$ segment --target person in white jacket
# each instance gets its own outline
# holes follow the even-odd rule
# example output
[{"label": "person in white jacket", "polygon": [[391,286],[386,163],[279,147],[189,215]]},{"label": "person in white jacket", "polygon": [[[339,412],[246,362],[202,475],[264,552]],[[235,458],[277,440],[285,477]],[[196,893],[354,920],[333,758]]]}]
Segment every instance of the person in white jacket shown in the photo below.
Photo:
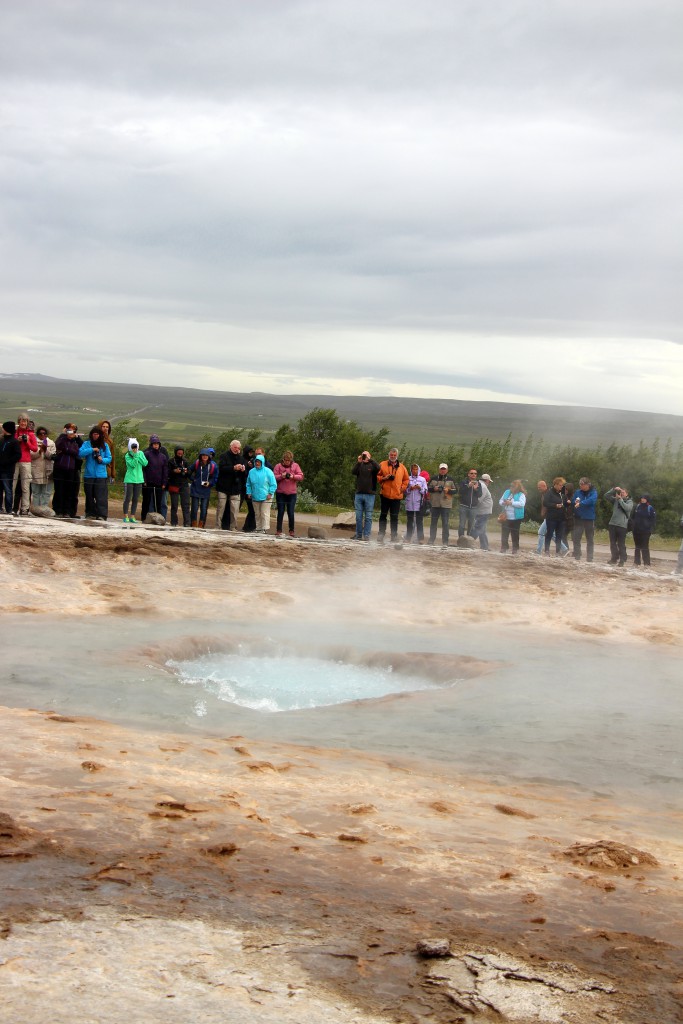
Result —
[{"label": "person in white jacket", "polygon": [[32,511],[43,514],[53,514],[51,510],[47,513],[43,510],[49,510],[55,486],[53,480],[54,458],[56,451],[55,442],[49,438],[49,430],[45,427],[39,426],[36,431],[36,437],[38,444],[38,450],[31,453],[31,499]]}]

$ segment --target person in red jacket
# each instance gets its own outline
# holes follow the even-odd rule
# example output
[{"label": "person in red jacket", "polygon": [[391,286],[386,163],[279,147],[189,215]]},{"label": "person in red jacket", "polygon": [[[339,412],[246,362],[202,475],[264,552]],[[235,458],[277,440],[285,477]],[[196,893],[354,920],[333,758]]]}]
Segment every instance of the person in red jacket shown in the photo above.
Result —
[{"label": "person in red jacket", "polygon": [[15,493],[19,482],[21,489],[21,498],[19,515],[28,516],[30,511],[30,493],[32,474],[32,468],[31,455],[38,452],[38,443],[35,433],[30,428],[29,415],[23,414],[19,416],[15,436],[20,445],[21,451],[20,459],[15,468],[13,484]]}]

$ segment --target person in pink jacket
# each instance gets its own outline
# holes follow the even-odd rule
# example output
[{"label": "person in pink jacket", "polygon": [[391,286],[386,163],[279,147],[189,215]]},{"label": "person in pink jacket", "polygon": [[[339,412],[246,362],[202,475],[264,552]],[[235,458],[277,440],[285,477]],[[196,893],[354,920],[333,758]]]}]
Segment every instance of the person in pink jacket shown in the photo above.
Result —
[{"label": "person in pink jacket", "polygon": [[305,478],[300,467],[293,459],[292,451],[284,451],[281,462],[275,466],[274,471],[277,487],[275,496],[277,509],[276,530],[276,536],[282,536],[282,529],[285,510],[287,510],[289,534],[290,538],[295,536],[295,527],[294,512],[297,495],[297,484]]}]

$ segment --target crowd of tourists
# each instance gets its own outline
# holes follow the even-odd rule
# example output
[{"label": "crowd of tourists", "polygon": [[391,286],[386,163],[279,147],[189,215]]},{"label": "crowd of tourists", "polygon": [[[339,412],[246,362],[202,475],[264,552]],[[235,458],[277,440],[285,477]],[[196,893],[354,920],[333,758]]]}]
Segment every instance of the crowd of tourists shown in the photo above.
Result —
[{"label": "crowd of tourists", "polygon": [[[171,455],[155,433],[144,450],[133,436],[122,454],[113,443],[111,422],[103,418],[83,438],[75,423],[68,422],[53,441],[47,427],[34,425],[27,414],[3,423],[0,451],[0,513],[22,516],[41,515],[77,519],[81,480],[83,485],[86,519],[105,521],[109,518],[109,486],[123,473],[123,523],[136,526],[139,505],[141,520],[174,526],[206,528],[211,495],[215,490],[215,527],[237,531],[240,512],[246,506],[242,532],[270,533],[272,501],[276,504],[276,536],[283,536],[286,515],[288,535],[294,537],[297,493],[305,475],[289,450],[272,466],[263,449],[244,446],[237,438],[218,457],[212,447],[203,448],[196,459],[187,460],[184,446],[176,444]],[[521,479],[513,479],[494,500],[491,474],[472,468],[458,481],[443,462],[433,475],[416,463],[406,467],[393,447],[385,460],[377,462],[367,450],[359,454],[352,470],[355,481],[355,541],[371,540],[376,498],[380,495],[376,540],[381,544],[387,539],[412,543],[449,546],[452,516],[460,538],[467,535],[484,550],[491,550],[487,529],[496,505],[500,527],[500,552],[516,554],[520,546],[520,529],[527,513],[527,490]],[[538,554],[581,557],[592,563],[599,493],[589,477],[582,477],[576,486],[558,474],[549,484],[542,480],[536,484],[540,522],[536,550]],[[635,565],[651,565],[650,539],[656,525],[656,511],[650,494],[631,495],[625,486],[611,486],[601,497],[612,507],[608,527],[611,565],[624,566],[627,560],[626,536],[632,532]],[[400,512],[405,512],[405,531],[399,536]],[[683,545],[678,567],[683,567]]]}]

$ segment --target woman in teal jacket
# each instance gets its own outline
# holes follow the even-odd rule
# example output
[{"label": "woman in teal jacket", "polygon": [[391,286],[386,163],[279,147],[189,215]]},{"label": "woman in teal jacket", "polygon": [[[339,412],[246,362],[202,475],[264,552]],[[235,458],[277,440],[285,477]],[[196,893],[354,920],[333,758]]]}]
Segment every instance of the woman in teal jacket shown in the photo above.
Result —
[{"label": "woman in teal jacket", "polygon": [[265,534],[269,532],[270,526],[270,513],[272,499],[277,487],[277,482],[273,471],[265,465],[265,457],[260,454],[255,457],[254,468],[248,473],[246,486],[247,492],[247,497],[251,499],[254,507],[256,519],[256,531]]}]

